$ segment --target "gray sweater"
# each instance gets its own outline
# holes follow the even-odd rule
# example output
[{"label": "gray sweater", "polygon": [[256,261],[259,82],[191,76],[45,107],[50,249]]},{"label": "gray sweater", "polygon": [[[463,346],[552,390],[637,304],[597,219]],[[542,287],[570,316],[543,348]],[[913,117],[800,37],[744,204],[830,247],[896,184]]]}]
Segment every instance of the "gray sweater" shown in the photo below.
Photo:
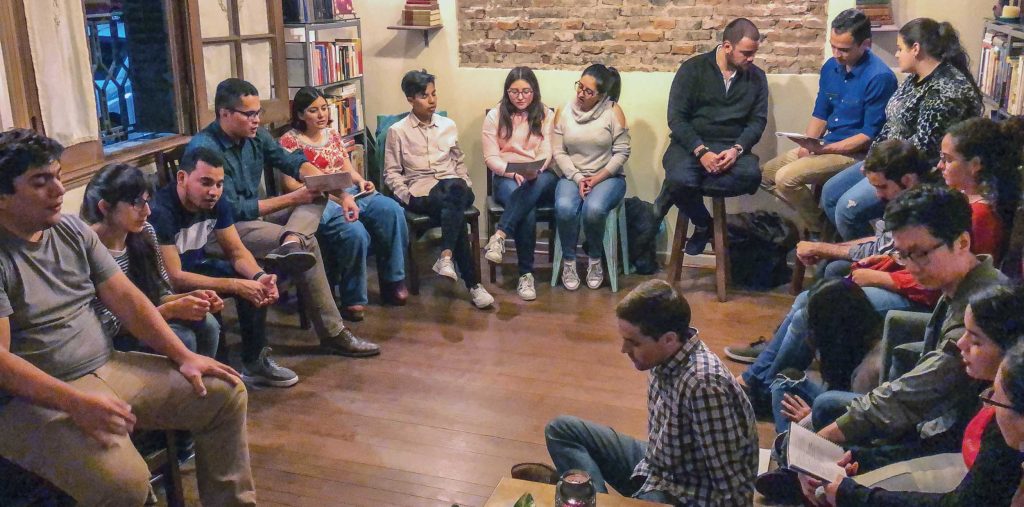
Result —
[{"label": "gray sweater", "polygon": [[603,169],[613,176],[621,173],[624,165],[630,154],[630,137],[629,130],[617,120],[614,108],[614,102],[606,98],[589,111],[583,112],[578,109],[575,100],[570,101],[563,109],[555,126],[552,144],[554,158],[564,177],[577,183]]}]

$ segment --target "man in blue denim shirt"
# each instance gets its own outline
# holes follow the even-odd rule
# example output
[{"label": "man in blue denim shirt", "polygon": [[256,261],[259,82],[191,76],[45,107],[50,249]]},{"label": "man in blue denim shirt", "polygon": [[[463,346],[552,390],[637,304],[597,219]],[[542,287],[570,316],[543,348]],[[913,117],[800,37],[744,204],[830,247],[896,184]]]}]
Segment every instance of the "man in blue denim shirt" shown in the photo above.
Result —
[{"label": "man in blue denim shirt", "polygon": [[833,55],[822,67],[819,82],[819,89],[811,119],[806,131],[808,138],[823,138],[823,143],[809,140],[793,139],[800,146],[766,163],[762,175],[762,185],[798,212],[804,229],[819,234],[826,223],[808,185],[822,184],[840,171],[860,160],[885,123],[885,106],[897,87],[896,75],[879,59],[871,53],[871,24],[863,13],[855,9],[849,9],[839,14],[832,23],[830,39]]}]

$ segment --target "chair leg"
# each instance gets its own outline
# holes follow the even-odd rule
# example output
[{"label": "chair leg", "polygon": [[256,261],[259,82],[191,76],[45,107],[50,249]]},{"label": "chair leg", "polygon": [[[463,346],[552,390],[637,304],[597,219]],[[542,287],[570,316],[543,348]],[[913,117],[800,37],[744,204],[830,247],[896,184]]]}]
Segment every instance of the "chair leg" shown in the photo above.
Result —
[{"label": "chair leg", "polygon": [[628,276],[631,272],[631,264],[629,252],[627,221],[624,205],[619,205],[623,206],[618,215],[618,231],[621,247],[621,254],[623,274]]},{"label": "chair leg", "polygon": [[471,250],[477,273],[482,279],[481,250],[479,231],[479,219],[473,219],[469,221]]},{"label": "chair leg", "polygon": [[793,273],[790,288],[790,293],[793,295],[797,295],[801,293],[803,289],[803,284],[807,267],[797,258],[794,263]]},{"label": "chair leg", "polygon": [[413,243],[416,241],[417,237],[414,232],[410,237],[407,247],[406,256],[406,269],[410,293],[414,295],[419,295],[420,291],[420,283],[417,265],[413,252]]},{"label": "chair leg", "polygon": [[719,302],[725,302],[727,299],[727,287],[729,283],[730,263],[728,251],[728,246],[726,220],[725,202],[724,198],[713,198],[713,224],[714,246],[716,261],[716,290]]},{"label": "chair leg", "polygon": [[562,265],[562,250],[560,244],[559,232],[557,228],[554,228],[553,245],[550,249],[553,253],[552,264],[551,287],[556,287],[558,283],[559,278]]},{"label": "chair leg", "polygon": [[307,330],[311,327],[306,311],[306,301],[304,293],[296,288],[296,292],[297,310],[299,315],[300,329]]},{"label": "chair leg", "polygon": [[166,431],[165,434],[167,441],[167,472],[164,481],[168,507],[185,507],[183,492],[183,486],[182,477],[178,461],[178,452],[176,436],[174,431]]},{"label": "chair leg", "polygon": [[554,245],[552,244],[555,240],[556,230],[556,224],[554,218],[548,222],[549,232],[548,260],[550,262],[554,262]]},{"label": "chair leg", "polygon": [[618,217],[622,210],[621,206],[613,209],[606,219],[604,240],[603,243],[604,253],[611,289],[613,293],[618,291],[618,286],[617,282],[619,258],[618,251]]},{"label": "chair leg", "polygon": [[689,223],[688,217],[681,210],[678,213],[673,239],[667,273],[667,282],[674,283],[681,281],[681,269],[684,255],[683,251],[686,241],[686,235]]},{"label": "chair leg", "polygon": [[[486,222],[487,234],[488,240],[495,232],[494,218],[492,215],[488,210]],[[497,265],[494,263],[488,262],[489,272],[489,279],[491,284],[496,284],[496,277]]]}]

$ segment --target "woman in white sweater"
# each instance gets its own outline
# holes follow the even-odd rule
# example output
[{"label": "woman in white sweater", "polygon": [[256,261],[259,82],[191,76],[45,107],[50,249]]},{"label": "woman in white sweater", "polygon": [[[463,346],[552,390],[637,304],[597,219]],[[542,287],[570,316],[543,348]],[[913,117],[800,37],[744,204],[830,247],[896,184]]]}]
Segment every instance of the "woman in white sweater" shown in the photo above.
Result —
[{"label": "woman in white sweater", "polygon": [[580,281],[576,268],[576,249],[581,223],[586,235],[586,250],[589,260],[586,278],[588,287],[595,289],[602,285],[604,277],[602,264],[604,227],[607,216],[624,198],[626,187],[623,169],[630,152],[630,137],[624,114],[617,103],[622,88],[618,70],[599,64],[593,64],[584,70],[580,80],[576,82],[576,98],[568,103],[556,116],[552,147],[555,161],[564,178],[557,183],[555,202],[557,224],[563,253],[562,282],[569,291],[578,289]]}]

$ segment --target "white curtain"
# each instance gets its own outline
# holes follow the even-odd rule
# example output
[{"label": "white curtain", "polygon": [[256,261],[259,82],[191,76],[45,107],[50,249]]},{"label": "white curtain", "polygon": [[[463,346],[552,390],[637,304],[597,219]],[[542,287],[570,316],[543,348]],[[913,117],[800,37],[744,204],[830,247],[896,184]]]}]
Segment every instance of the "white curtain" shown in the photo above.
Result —
[{"label": "white curtain", "polygon": [[83,4],[81,0],[25,0],[25,7],[29,38],[43,122],[47,135],[67,146],[98,139],[99,129],[90,64],[90,57],[86,37]]}]

